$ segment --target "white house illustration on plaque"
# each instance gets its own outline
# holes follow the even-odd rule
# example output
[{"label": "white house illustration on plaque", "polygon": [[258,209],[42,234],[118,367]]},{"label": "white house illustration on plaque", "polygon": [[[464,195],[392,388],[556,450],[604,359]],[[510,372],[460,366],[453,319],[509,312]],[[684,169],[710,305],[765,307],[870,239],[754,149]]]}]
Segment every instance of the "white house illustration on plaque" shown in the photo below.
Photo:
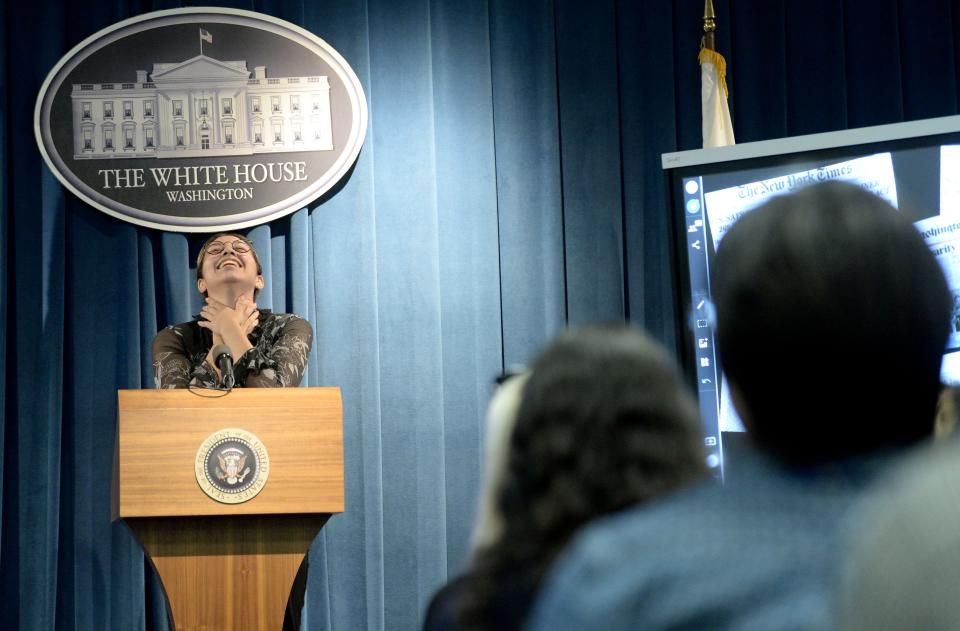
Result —
[{"label": "white house illustration on plaque", "polygon": [[266,66],[255,66],[252,79],[246,61],[221,61],[202,54],[179,63],[155,63],[148,79],[146,70],[138,70],[135,83],[72,84],[72,103],[75,159],[192,157],[333,149],[328,76],[266,78]]}]

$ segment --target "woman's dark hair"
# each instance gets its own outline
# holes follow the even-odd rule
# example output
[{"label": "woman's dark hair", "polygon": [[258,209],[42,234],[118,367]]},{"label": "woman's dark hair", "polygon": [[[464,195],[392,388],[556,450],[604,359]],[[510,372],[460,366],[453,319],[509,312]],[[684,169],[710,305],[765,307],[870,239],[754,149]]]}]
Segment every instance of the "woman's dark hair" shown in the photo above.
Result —
[{"label": "woman's dark hair", "polygon": [[[258,255],[252,242],[244,236],[236,233],[225,232],[223,233],[218,233],[208,238],[201,247],[197,258],[196,269],[196,280],[199,281],[202,277],[202,267],[205,259],[207,247],[214,241],[219,238],[226,236],[233,237],[238,240],[245,242],[249,247],[257,267],[257,275],[262,275],[262,266]],[[254,300],[259,293],[259,289],[254,289]],[[206,297],[206,291],[202,294]]]},{"label": "woman's dark hair", "polygon": [[509,622],[497,617],[505,595],[508,603],[528,606],[551,563],[578,528],[597,516],[630,506],[680,487],[705,473],[704,456],[695,405],[663,350],[646,335],[628,327],[592,327],[568,332],[556,340],[537,360],[527,381],[511,438],[503,484],[497,501],[504,523],[503,535],[490,545],[477,550],[460,603],[459,616],[463,629],[520,628],[528,611],[514,611]]}]

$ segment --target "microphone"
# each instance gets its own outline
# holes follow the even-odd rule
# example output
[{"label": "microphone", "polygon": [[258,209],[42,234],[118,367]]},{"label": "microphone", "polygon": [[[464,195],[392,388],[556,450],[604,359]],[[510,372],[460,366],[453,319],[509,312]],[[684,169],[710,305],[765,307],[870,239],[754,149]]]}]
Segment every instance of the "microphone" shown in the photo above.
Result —
[{"label": "microphone", "polygon": [[233,368],[233,358],[229,347],[223,343],[213,348],[212,354],[216,365],[221,373],[222,386],[227,390],[232,389],[235,383],[235,378]]}]

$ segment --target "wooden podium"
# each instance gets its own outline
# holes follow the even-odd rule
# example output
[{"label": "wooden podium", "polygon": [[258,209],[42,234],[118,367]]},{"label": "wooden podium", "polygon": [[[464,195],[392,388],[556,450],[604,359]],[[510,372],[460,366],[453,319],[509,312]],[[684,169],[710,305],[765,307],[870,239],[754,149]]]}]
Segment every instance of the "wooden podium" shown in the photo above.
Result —
[{"label": "wooden podium", "polygon": [[[142,545],[161,578],[178,631],[280,631],[293,579],[313,539],[331,514],[343,511],[342,405],[339,388],[280,388],[276,389],[237,389],[225,395],[220,392],[176,390],[122,390],[118,392],[118,444],[114,506],[114,517],[123,519]],[[254,436],[266,454],[266,480],[256,497],[239,503],[225,503],[209,497],[198,482],[197,466],[203,471],[201,448],[222,435],[231,435],[236,429]]]}]

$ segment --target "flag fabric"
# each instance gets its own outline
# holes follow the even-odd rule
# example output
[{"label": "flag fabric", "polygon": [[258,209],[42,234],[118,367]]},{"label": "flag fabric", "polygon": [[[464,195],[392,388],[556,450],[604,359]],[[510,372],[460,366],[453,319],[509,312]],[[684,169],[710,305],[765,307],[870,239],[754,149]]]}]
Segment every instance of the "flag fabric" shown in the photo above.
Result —
[{"label": "flag fabric", "polygon": [[209,43],[213,44],[213,38],[211,34],[207,31],[200,27],[199,31],[200,35],[200,39]]},{"label": "flag fabric", "polygon": [[705,47],[700,50],[699,59],[701,67],[702,88],[701,92],[702,102],[702,122],[703,148],[731,145],[735,144],[733,128],[728,105],[728,97],[726,81],[726,63],[724,57],[715,51]]}]

